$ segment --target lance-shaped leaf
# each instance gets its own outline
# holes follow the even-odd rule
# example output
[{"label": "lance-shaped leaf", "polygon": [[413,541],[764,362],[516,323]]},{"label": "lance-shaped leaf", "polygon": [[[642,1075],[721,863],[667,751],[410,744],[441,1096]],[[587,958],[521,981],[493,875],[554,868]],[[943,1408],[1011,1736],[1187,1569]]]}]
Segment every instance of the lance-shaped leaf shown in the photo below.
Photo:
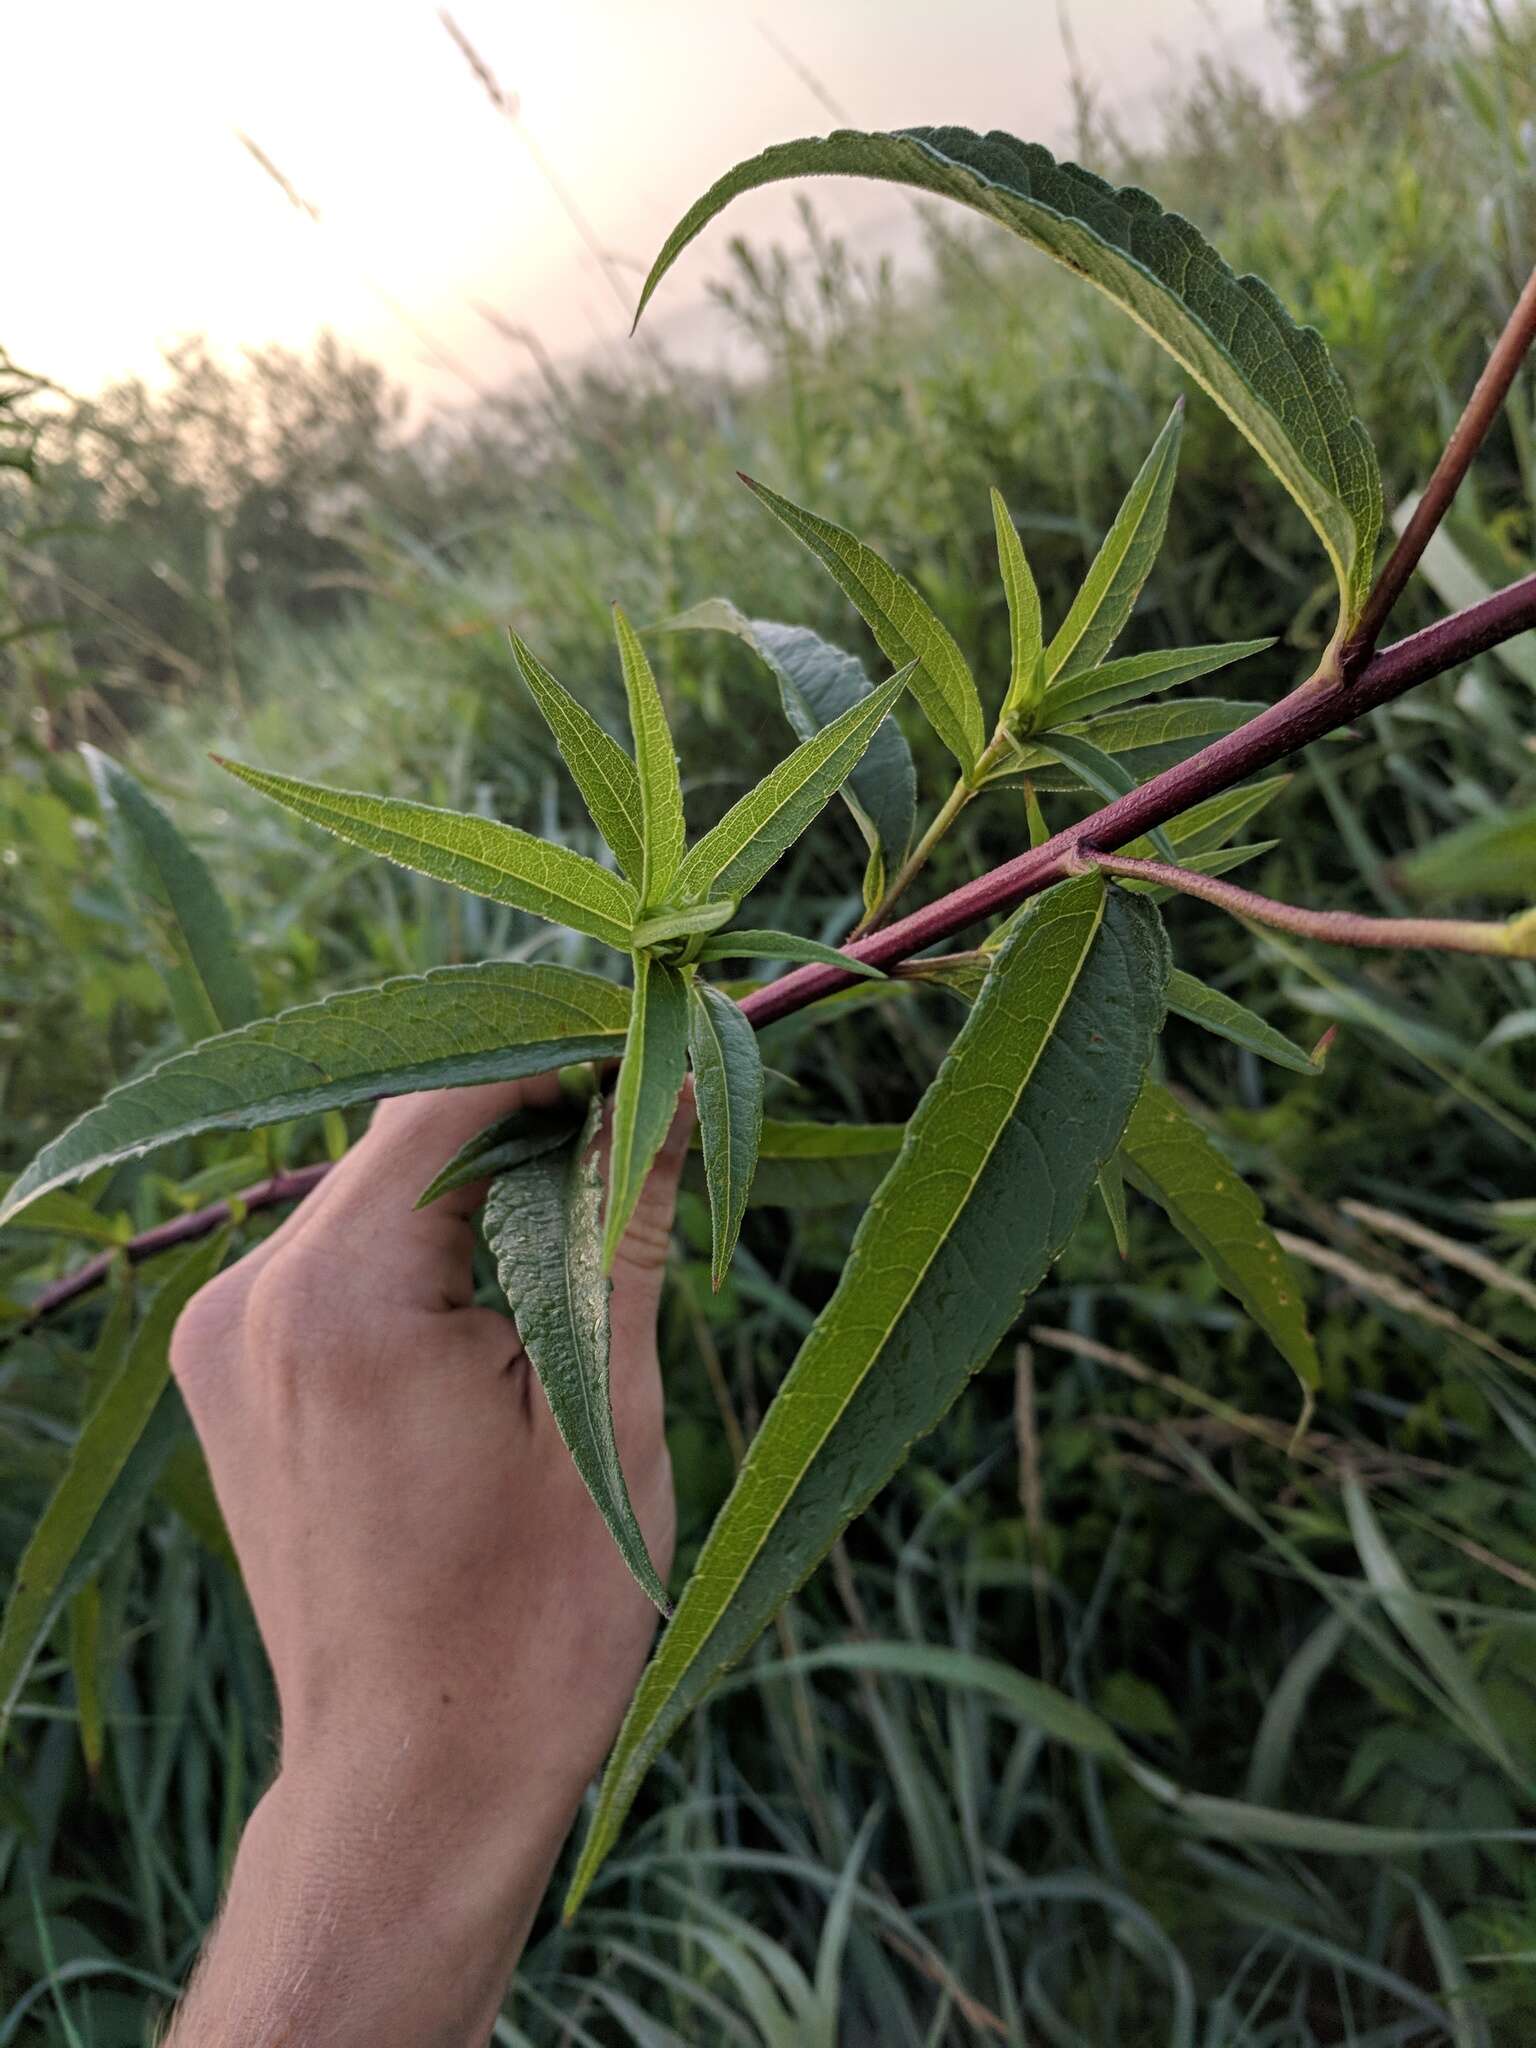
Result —
[{"label": "lance-shaped leaf", "polygon": [[644,918],[635,926],[631,936],[632,948],[637,951],[656,948],[678,940],[690,940],[716,932],[733,917],[738,907],[734,898],[726,897],[706,901],[683,908],[664,911],[653,917]]},{"label": "lance-shaped leaf", "polygon": [[1321,1370],[1295,1273],[1265,1219],[1261,1202],[1166,1087],[1148,1079],[1127,1127],[1120,1152],[1128,1179],[1161,1206],[1177,1228],[1280,1351],[1309,1393],[1320,1384]]},{"label": "lance-shaped leaf", "polygon": [[1132,484],[1062,624],[1043,655],[1047,682],[1078,675],[1101,662],[1124,626],[1162,546],[1176,471],[1183,413],[1182,400],[1175,407]]},{"label": "lance-shaped leaf", "polygon": [[854,958],[834,947],[794,934],[767,929],[736,929],[707,938],[698,957],[704,961],[734,958],[768,958],[828,964],[860,977],[885,979],[884,970]]},{"label": "lance-shaped leaf", "polygon": [[[1258,706],[1241,700],[1182,698],[1169,703],[1130,705],[1087,720],[1038,734],[1003,771],[1009,774],[1028,773],[1039,788],[1048,790],[1070,786],[1047,765],[1051,753],[1066,762],[1068,742],[1091,747],[1095,755],[1116,760],[1135,781],[1143,781],[1188,758],[1212,740],[1232,731],[1253,717]],[[1074,761],[1068,765],[1084,781]]]},{"label": "lance-shaped leaf", "polygon": [[597,977],[551,964],[494,962],[440,969],[304,1005],[181,1052],[109,1094],[47,1146],[11,1186],[0,1205],[0,1225],[43,1191],[164,1144],[209,1130],[250,1128],[418,1090],[514,1079],[584,1060],[612,1057],[622,1049],[629,1013],[628,992]]},{"label": "lance-shaped leaf", "polygon": [[640,799],[642,847],[642,869],[638,887],[643,908],[650,909],[666,900],[682,857],[686,832],[679,770],[674,743],[657,685],[642,645],[622,611],[615,605],[613,614],[633,738]]},{"label": "lance-shaped leaf", "polygon": [[740,800],[689,851],[676,877],[676,892],[685,897],[716,893],[739,899],[747,895],[795,841],[851,772],[872,736],[914,674],[910,664],[801,745]]},{"label": "lance-shaped leaf", "polygon": [[253,978],[238,945],[228,911],[201,857],[188,845],[164,811],[129,771],[90,745],[81,748],[104,814],[119,879],[134,901],[183,1034],[192,1042],[244,1024],[259,1015],[261,1006]]},{"label": "lance-shaped leaf", "polygon": [[[900,1149],[906,1127],[901,1124],[843,1124],[765,1119],[761,1128],[757,1168],[748,1193],[748,1206],[811,1209],[866,1202],[883,1180]],[[684,1169],[684,1184],[694,1192],[708,1193],[702,1158],[691,1155]],[[696,1153],[700,1142],[696,1131],[693,1141]]]},{"label": "lance-shaped leaf", "polygon": [[[1124,763],[1102,750],[1082,734],[1052,734],[1036,751],[1046,759],[1055,758],[1068,768],[1076,778],[1107,801],[1112,801],[1137,787],[1137,778]],[[1159,827],[1150,829],[1148,836],[1164,860],[1177,861],[1176,851],[1165,830]]]},{"label": "lance-shaped leaf", "polygon": [[546,1106],[526,1105],[494,1120],[466,1141],[425,1187],[414,1205],[419,1211],[457,1188],[495,1177],[571,1144],[586,1114],[585,1106],[573,1098]]},{"label": "lance-shaped leaf", "polygon": [[[808,629],[766,620],[750,620],[726,599],[710,599],[667,622],[670,629],[717,629],[735,633],[758,654],[777,681],[785,715],[799,739],[807,740],[856,703],[868,697],[873,687],[860,661]],[[908,853],[915,823],[916,779],[910,749],[894,717],[888,717],[878,728],[840,791],[870,849],[870,872],[866,879],[866,906],[880,901],[887,878],[895,873]]]},{"label": "lance-shaped leaf", "polygon": [[603,1105],[595,1095],[577,1136],[533,1156],[493,1180],[484,1209],[483,1230],[521,1341],[536,1372],[561,1435],[624,1560],[647,1595],[665,1614],[670,1608],[632,1507],[615,1436],[609,1373],[609,1283],[603,1270],[601,1217],[603,1197],[598,1141]]},{"label": "lance-shaped leaf", "polygon": [[995,487],[990,491],[998,558],[1010,619],[1010,678],[1003,705],[1003,717],[1026,719],[1033,713],[1044,684],[1044,656],[1042,615],[1038,590],[1016,528],[1001,493]]},{"label": "lance-shaped leaf", "polygon": [[1106,1161],[1098,1177],[1098,1188],[1102,1203],[1110,1223],[1117,1250],[1122,1259],[1129,1258],[1129,1233],[1123,1171],[1118,1152]]},{"label": "lance-shaped leaf", "polygon": [[1044,693],[1038,722],[1041,729],[1094,716],[1117,705],[1167,690],[1268,650],[1276,642],[1271,638],[1157,651],[1128,656],[1062,678]]},{"label": "lance-shaped leaf", "polygon": [[1132,1107],[1160,1020],[1168,953],[1155,912],[1086,876],[1053,889],[1015,931],[909,1127],[900,1154],[861,1224],[835,1293],[814,1326],[755,1438],[621,1730],[566,1907],[572,1911],[607,1853],[646,1770],[683,1719],[751,1642],[992,1352],[1074,1228]]},{"label": "lance-shaped leaf", "polygon": [[1316,1077],[1322,1069],[1315,1059],[1238,1000],[1181,970],[1174,970],[1168,981],[1168,1010],[1286,1069]]},{"label": "lance-shaped leaf", "polygon": [[[1221,847],[1287,786],[1290,778],[1283,773],[1209,798],[1180,814],[1164,828],[1168,838],[1177,846],[1179,861],[1187,866],[1193,857],[1203,855]],[[1119,850],[1134,857],[1152,858],[1153,849],[1151,839],[1143,835]]]},{"label": "lance-shaped leaf", "polygon": [[169,1386],[169,1343],[177,1318],[193,1294],[216,1273],[229,1243],[226,1230],[181,1256],[162,1281],[121,1362],[103,1386],[78,1435],[61,1478],[19,1562],[0,1630],[0,1746],[28,1673],[66,1603],[87,1582],[147,1499],[182,1418],[179,1401]]},{"label": "lance-shaped leaf", "polygon": [[713,1241],[712,1282],[718,1291],[734,1251],[754,1174],[763,1120],[763,1066],[753,1028],[736,1004],[721,990],[696,979],[690,993],[689,1049],[695,1084],[695,1099],[710,1202]]},{"label": "lance-shaped leaf", "polygon": [[912,690],[937,735],[969,772],[984,744],[984,719],[975,682],[956,641],[911,583],[850,532],[799,507],[763,485],[744,477],[749,488],[822,562],[865,619],[884,655],[896,666],[917,665],[912,676]]},{"label": "lance-shaped leaf", "polygon": [[416,872],[578,930],[621,950],[627,947],[638,904],[630,884],[581,854],[497,821],[410,801],[339,790],[220,759],[220,764],[257,791],[341,839]]},{"label": "lance-shaped leaf", "polygon": [[607,1207],[603,1243],[603,1270],[610,1271],[624,1232],[642,1192],[654,1158],[668,1132],[686,1074],[688,1035],[688,982],[682,972],[642,952],[634,958],[634,986],[623,1059],[615,1089]]},{"label": "lance-shaped leaf", "polygon": [[630,881],[640,887],[644,872],[641,789],[635,763],[620,745],[538,659],[515,631],[508,635],[518,669],[546,721],[590,815]]},{"label": "lance-shaped leaf", "polygon": [[684,216],[659,254],[641,294],[640,311],[683,248],[739,193],[785,178],[824,174],[856,175],[912,185],[970,206],[1005,226],[1099,288],[1160,342],[1242,431],[1312,523],[1333,562],[1340,590],[1341,625],[1352,625],[1365,599],[1382,515],[1381,483],[1374,451],[1318,333],[1297,325],[1271,289],[1256,277],[1236,275],[1193,225],[1136,188],[1117,189],[1077,165],[1057,162],[1047,150],[996,131],[984,136],[956,126],[882,133],[848,131],[778,145],[728,171]]}]

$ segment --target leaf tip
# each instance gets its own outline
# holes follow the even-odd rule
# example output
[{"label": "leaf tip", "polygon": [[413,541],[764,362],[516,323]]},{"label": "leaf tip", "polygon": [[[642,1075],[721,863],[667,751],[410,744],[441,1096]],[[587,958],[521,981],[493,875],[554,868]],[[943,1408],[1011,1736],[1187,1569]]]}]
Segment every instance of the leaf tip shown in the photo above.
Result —
[{"label": "leaf tip", "polygon": [[1314,1067],[1320,1071],[1324,1068],[1328,1055],[1337,1036],[1339,1026],[1331,1025],[1325,1031],[1310,1054],[1310,1058]]}]

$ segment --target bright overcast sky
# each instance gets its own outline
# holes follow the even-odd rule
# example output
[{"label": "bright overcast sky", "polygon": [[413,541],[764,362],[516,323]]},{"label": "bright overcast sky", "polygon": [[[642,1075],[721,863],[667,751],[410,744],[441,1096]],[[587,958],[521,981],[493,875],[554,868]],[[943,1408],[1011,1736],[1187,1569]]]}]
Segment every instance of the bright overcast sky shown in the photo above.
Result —
[{"label": "bright overcast sky", "polygon": [[[463,399],[463,385],[427,359],[422,332],[491,384],[522,368],[475,310],[478,299],[561,354],[623,335],[625,323],[608,285],[514,128],[493,107],[424,0],[51,0],[6,11],[4,50],[9,83],[0,144],[11,199],[0,340],[21,363],[81,391],[128,372],[154,373],[161,344],[201,331],[227,352],[273,340],[303,347],[325,326],[384,362],[424,398]],[[860,126],[953,121],[1061,144],[1070,121],[1056,0],[480,0],[458,0],[451,11],[520,108],[521,123],[611,253],[643,266],[678,215],[720,169],[772,141],[834,125],[790,57]],[[1177,53],[1267,62],[1261,0],[1064,0],[1084,69],[1110,103],[1143,123]],[[829,222],[854,226],[890,209],[890,194],[826,180],[816,194]],[[689,255],[671,287],[674,316],[725,262],[724,231]],[[318,227],[292,208],[236,139],[246,131],[323,217]],[[770,233],[784,226],[787,200],[778,192],[743,201],[730,227]]]}]

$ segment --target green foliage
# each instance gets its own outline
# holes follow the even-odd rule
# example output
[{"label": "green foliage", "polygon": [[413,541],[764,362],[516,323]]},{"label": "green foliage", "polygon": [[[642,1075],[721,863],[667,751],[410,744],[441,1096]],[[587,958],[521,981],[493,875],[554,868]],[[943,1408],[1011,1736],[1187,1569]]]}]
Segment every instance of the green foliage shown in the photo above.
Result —
[{"label": "green foliage", "polygon": [[641,788],[635,762],[546,668],[514,631],[509,637],[518,669],[546,721],[587,808],[631,884],[643,891],[646,875]]},{"label": "green foliage", "polygon": [[1167,993],[1168,1008],[1172,1012],[1197,1023],[1210,1032],[1296,1073],[1315,1074],[1320,1070],[1318,1062],[1246,1006],[1180,969],[1170,975]]},{"label": "green foliage", "polygon": [[174,1055],[137,1080],[124,1083],[45,1148],[0,1201],[0,1223],[45,1191],[161,1145],[209,1131],[244,1129],[427,1088],[512,1079],[619,1051],[631,1016],[627,992],[595,976],[549,965],[488,962],[475,967],[446,968],[302,1006]]},{"label": "green foliage", "polygon": [[615,1091],[609,1178],[602,1251],[602,1269],[609,1272],[656,1155],[669,1130],[686,1075],[689,1026],[689,983],[683,972],[644,952],[635,956],[635,978],[623,1058]]},{"label": "green foliage", "polygon": [[1299,504],[1327,548],[1339,582],[1341,630],[1354,623],[1368,589],[1382,513],[1381,482],[1371,443],[1317,332],[1297,326],[1272,290],[1255,277],[1237,277],[1190,223],[1138,189],[1116,190],[1093,174],[1000,132],[984,136],[949,126],[878,134],[849,131],[774,146],[725,174],[680,220],[645,280],[640,312],[682,249],[738,194],[780,179],[836,173],[889,180],[950,197],[995,219],[1099,287],[1160,342],[1239,427]]},{"label": "green foliage", "polygon": [[499,1281],[562,1438],[630,1570],[657,1607],[668,1612],[665,1590],[652,1564],[632,1507],[615,1438],[609,1382],[609,1289],[601,1258],[603,1185],[597,1154],[603,1104],[595,1095],[583,1123],[561,1144],[533,1151],[496,1174],[487,1195],[483,1228]]},{"label": "green foliage", "polygon": [[1281,1352],[1309,1395],[1319,1386],[1322,1371],[1295,1273],[1263,1215],[1262,1204],[1168,1090],[1155,1082],[1146,1082],[1123,1137],[1122,1162],[1130,1180],[1159,1203],[1227,1289],[1236,1296]]},{"label": "green foliage", "polygon": [[669,893],[683,857],[686,833],[680,777],[674,742],[655,679],[640,642],[621,610],[615,605],[614,618],[634,749],[639,790],[642,873],[638,885],[642,910],[652,910],[669,900]]},{"label": "green foliage", "polygon": [[1087,876],[1051,891],[1009,940],[938,1076],[909,1125],[901,1152],[861,1224],[837,1288],[764,1420],[631,1707],[608,1768],[566,1910],[573,1910],[611,1847],[643,1776],[680,1723],[826,1553],[853,1511],[868,1500],[990,1355],[1066,1240],[1130,1113],[1161,1017],[1167,950],[1154,913]]},{"label": "green foliage", "polygon": [[695,982],[690,993],[689,1050],[695,1081],[695,1101],[710,1203],[713,1235],[711,1275],[715,1290],[721,1286],[736,1244],[750,1192],[762,1129],[764,1087],[761,1056],[752,1026],[729,996],[705,982]]}]

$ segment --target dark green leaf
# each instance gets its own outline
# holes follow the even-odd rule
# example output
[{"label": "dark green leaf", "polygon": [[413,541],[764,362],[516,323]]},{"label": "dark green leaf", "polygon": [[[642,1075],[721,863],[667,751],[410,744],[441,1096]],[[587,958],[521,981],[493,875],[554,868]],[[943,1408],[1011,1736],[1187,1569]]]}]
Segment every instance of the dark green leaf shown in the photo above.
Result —
[{"label": "dark green leaf", "polygon": [[[1123,763],[1091,742],[1082,734],[1052,733],[1038,751],[1061,762],[1085,785],[1110,802],[1137,787],[1137,779]],[[1154,828],[1147,834],[1164,860],[1177,861],[1176,849],[1163,828]]]},{"label": "dark green leaf", "polygon": [[501,1174],[570,1144],[586,1114],[584,1105],[572,1098],[546,1107],[524,1106],[496,1119],[464,1143],[422,1191],[414,1206],[419,1210],[460,1187]]},{"label": "dark green leaf", "polygon": [[1098,287],[1159,341],[1232,419],[1307,515],[1334,564],[1340,591],[1341,626],[1355,622],[1369,585],[1383,505],[1374,450],[1316,331],[1298,326],[1269,287],[1254,277],[1238,277],[1192,225],[1137,188],[1116,189],[1090,172],[998,131],[984,136],[956,126],[883,133],[844,131],[776,146],[730,170],[691,208],[671,234],[645,282],[640,311],[683,248],[738,194],[780,179],[821,174],[857,175],[910,185],[957,200],[1004,225]]},{"label": "dark green leaf", "polygon": [[984,720],[975,682],[954,638],[910,582],[896,572],[853,534],[799,507],[748,477],[748,487],[822,562],[865,619],[884,655],[897,668],[917,664],[911,679],[913,693],[936,733],[968,772],[973,767],[984,742]]},{"label": "dark green leaf", "polygon": [[647,1768],[689,1712],[744,1650],[995,1348],[1076,1225],[1099,1170],[1118,1142],[1161,1021],[1167,949],[1155,911],[1087,876],[1053,889],[1015,931],[908,1129],[900,1155],[862,1222],[840,1279],[755,1438],[622,1728],[567,1904],[574,1909],[608,1851]]},{"label": "dark green leaf", "polygon": [[754,1030],[737,1005],[721,991],[696,979],[690,993],[689,1048],[695,1083],[695,1099],[710,1202],[713,1240],[712,1279],[715,1289],[720,1287],[737,1242],[757,1160],[763,1117],[763,1070]]},{"label": "dark green leaf", "polygon": [[209,1130],[243,1129],[422,1089],[514,1079],[583,1060],[611,1057],[622,1048],[629,1012],[628,992],[595,976],[548,964],[493,962],[441,969],[301,1006],[183,1052],[112,1092],[53,1141],[12,1185],[0,1205],[1,1225],[39,1193],[160,1145]]},{"label": "dark green leaf", "polygon": [[634,761],[570,692],[548,671],[514,631],[509,636],[515,661],[557,743],[591,817],[631,882],[639,889],[644,877],[641,790]]},{"label": "dark green leaf", "polygon": [[133,898],[184,1036],[192,1042],[247,1023],[261,1012],[255,982],[239,948],[227,909],[204,863],[132,774],[91,745],[81,747],[107,824],[118,880]]},{"label": "dark green leaf", "polygon": [[638,905],[631,885],[584,856],[500,822],[413,802],[333,789],[224,760],[220,764],[256,790],[348,843],[453,886],[569,926],[622,950],[627,948]]},{"label": "dark green leaf", "polygon": [[1183,971],[1175,970],[1168,979],[1168,1010],[1288,1070],[1316,1076],[1321,1070],[1311,1056],[1243,1004]]},{"label": "dark green leaf", "polygon": [[1210,1266],[1224,1288],[1233,1294],[1284,1356],[1308,1393],[1320,1384],[1321,1370],[1294,1271],[1265,1219],[1261,1202],[1167,1088],[1147,1080],[1125,1132],[1121,1153],[1129,1179],[1162,1206],[1173,1223]]},{"label": "dark green leaf", "polygon": [[610,1272],[624,1231],[639,1200],[654,1158],[669,1130],[686,1074],[688,1034],[688,982],[682,972],[643,952],[634,959],[635,982],[622,1063],[615,1091],[608,1199],[603,1242],[603,1269]]},{"label": "dark green leaf", "polygon": [[521,1341],[536,1372],[561,1435],[626,1564],[649,1597],[665,1614],[669,1606],[632,1507],[615,1437],[609,1375],[609,1284],[603,1269],[601,1219],[603,1197],[598,1145],[603,1099],[595,1095],[578,1134],[554,1148],[531,1155],[492,1182],[484,1209],[483,1229]]},{"label": "dark green leaf", "polygon": [[[1134,782],[1142,782],[1193,755],[1214,738],[1227,734],[1253,717],[1258,706],[1242,701],[1182,697],[1169,703],[1130,705],[1090,720],[1060,727],[1029,742],[1003,772],[1009,775],[1028,774],[1039,788],[1047,791],[1072,787],[1072,780],[1053,772],[1047,763],[1051,755],[1067,762],[1067,750],[1057,742],[1087,743],[1097,755],[1119,761]],[[1087,781],[1074,761],[1069,764],[1080,780]]]}]

